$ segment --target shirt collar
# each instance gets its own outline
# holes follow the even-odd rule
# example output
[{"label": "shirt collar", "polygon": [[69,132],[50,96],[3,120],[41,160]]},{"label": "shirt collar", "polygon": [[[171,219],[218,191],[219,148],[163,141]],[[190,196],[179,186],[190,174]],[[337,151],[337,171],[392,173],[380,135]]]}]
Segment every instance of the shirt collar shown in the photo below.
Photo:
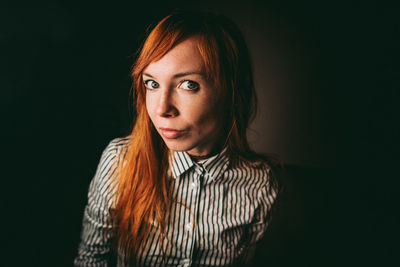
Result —
[{"label": "shirt collar", "polygon": [[219,153],[211,157],[198,162],[194,162],[191,158],[186,152],[182,151],[173,151],[170,160],[170,167],[172,174],[172,176],[176,179],[184,173],[193,167],[197,173],[198,172],[204,175],[206,182],[214,180],[220,177],[223,172],[225,171],[229,164],[229,159],[227,155],[227,147]]},{"label": "shirt collar", "polygon": [[170,162],[170,168],[172,172],[172,176],[176,179],[177,178],[192,167],[194,163],[190,157],[186,152],[182,151],[175,151],[171,153]]}]

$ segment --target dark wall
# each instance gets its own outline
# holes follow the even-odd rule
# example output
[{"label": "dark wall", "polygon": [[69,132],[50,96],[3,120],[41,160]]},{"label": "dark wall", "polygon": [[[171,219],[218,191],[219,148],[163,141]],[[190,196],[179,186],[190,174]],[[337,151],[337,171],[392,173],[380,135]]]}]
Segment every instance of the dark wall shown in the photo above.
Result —
[{"label": "dark wall", "polygon": [[[398,223],[395,198],[398,192],[394,167],[397,162],[395,139],[398,135],[397,105],[399,73],[397,51],[399,44],[399,8],[396,4],[370,1],[248,1],[236,4],[229,1],[193,3],[178,1],[162,4],[153,2],[117,4],[95,2],[83,4],[53,2],[41,4],[0,4],[0,82],[3,152],[3,206],[2,219],[5,224],[3,237],[5,266],[70,266],[76,252],[88,185],[94,173],[102,150],[111,139],[129,133],[133,115],[131,103],[129,71],[136,51],[143,40],[147,27],[176,7],[182,6],[220,11],[236,21],[245,34],[254,62],[256,84],[260,102],[259,114],[248,137],[258,151],[278,153],[285,162],[297,166],[288,168],[288,192],[278,226],[268,236],[272,241],[265,245],[273,259],[270,266],[344,266],[391,263],[394,258]],[[286,257],[299,258],[298,262],[290,260]]]}]

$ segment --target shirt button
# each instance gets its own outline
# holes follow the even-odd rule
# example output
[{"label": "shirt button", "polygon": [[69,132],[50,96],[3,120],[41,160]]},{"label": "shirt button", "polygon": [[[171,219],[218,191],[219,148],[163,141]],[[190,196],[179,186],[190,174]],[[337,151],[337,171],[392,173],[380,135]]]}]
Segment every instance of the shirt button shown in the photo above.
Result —
[{"label": "shirt button", "polygon": [[194,182],[192,182],[191,185],[192,190],[195,194],[197,190],[197,184]]}]

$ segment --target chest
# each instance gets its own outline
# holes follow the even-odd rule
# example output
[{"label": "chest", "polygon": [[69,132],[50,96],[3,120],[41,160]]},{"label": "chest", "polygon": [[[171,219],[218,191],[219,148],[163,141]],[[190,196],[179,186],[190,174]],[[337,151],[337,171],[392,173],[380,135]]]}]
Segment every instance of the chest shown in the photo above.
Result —
[{"label": "chest", "polygon": [[188,173],[173,182],[173,204],[167,222],[165,234],[161,237],[157,223],[152,224],[152,233],[145,247],[145,251],[151,252],[151,259],[148,252],[146,262],[151,263],[164,255],[163,259],[172,265],[181,263],[186,260],[194,264],[210,264],[214,261],[219,261],[218,265],[231,264],[240,253],[246,248],[246,244],[251,240],[248,230],[252,223],[259,204],[257,200],[257,188],[245,177],[234,177],[226,175],[215,181],[210,181],[206,175]]}]

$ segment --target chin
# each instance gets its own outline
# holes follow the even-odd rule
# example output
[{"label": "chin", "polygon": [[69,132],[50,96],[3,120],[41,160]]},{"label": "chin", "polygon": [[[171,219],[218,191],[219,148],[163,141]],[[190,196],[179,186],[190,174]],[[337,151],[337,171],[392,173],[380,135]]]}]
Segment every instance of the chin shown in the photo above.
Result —
[{"label": "chin", "polygon": [[191,143],[192,144],[186,143],[188,142],[184,142],[173,140],[164,140],[164,142],[168,148],[169,149],[173,151],[188,151],[192,149],[195,145]]}]

